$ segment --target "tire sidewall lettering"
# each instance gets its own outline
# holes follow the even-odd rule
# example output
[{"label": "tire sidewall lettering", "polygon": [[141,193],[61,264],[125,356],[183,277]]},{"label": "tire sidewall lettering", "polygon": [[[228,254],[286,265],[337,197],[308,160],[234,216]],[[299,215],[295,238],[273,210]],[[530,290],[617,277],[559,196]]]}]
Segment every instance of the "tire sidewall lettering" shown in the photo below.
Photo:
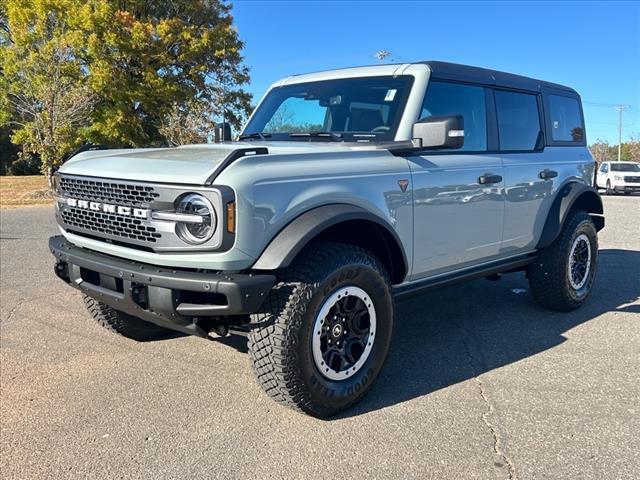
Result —
[{"label": "tire sidewall lettering", "polygon": [[352,281],[357,279],[361,274],[362,269],[358,268],[352,268],[341,271],[339,275],[331,279],[323,289],[322,294],[326,297],[341,284],[347,281]]},{"label": "tire sidewall lettering", "polygon": [[374,369],[370,367],[364,371],[364,370],[355,378],[350,380],[349,384],[344,386],[339,384],[343,382],[335,382],[335,387],[331,384],[332,382],[319,378],[316,374],[312,374],[309,379],[309,383],[313,390],[326,398],[347,398],[364,390],[371,380],[372,381],[375,375]]}]

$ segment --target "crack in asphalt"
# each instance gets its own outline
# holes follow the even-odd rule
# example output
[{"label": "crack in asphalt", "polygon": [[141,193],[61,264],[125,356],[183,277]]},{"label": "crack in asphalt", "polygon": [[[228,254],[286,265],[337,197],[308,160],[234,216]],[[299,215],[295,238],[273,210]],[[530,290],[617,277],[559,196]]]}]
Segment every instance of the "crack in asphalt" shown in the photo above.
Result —
[{"label": "crack in asphalt", "polygon": [[[502,448],[500,435],[497,427],[489,419],[494,415],[495,409],[487,393],[483,382],[481,379],[475,364],[475,359],[467,342],[463,338],[462,342],[467,356],[468,363],[470,367],[481,398],[486,408],[482,416],[482,420],[491,433],[493,440],[493,451],[502,458],[504,463],[508,466],[510,480],[517,480],[515,464]],[[465,329],[458,325],[458,328],[466,334],[469,334]]]},{"label": "crack in asphalt", "polygon": [[4,321],[4,322],[8,322],[19,308],[30,299],[21,297],[16,304],[9,312],[7,316]]},{"label": "crack in asphalt", "polygon": [[14,307],[10,309],[7,315],[2,322],[8,323],[12,318],[15,314],[17,310],[25,304],[31,301],[38,299],[43,299],[52,298],[58,296],[58,293],[50,293],[52,294],[43,295],[39,297],[20,297]]}]

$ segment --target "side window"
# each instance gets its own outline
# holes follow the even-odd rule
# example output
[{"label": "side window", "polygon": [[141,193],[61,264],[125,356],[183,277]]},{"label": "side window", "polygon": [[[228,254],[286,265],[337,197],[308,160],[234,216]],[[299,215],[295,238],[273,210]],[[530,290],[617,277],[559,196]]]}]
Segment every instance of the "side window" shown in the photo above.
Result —
[{"label": "side window", "polygon": [[585,138],[582,117],[578,100],[574,98],[555,95],[549,95],[548,99],[552,141],[558,141],[582,143]]},{"label": "side window", "polygon": [[534,150],[541,131],[537,100],[536,95],[496,90],[495,97],[500,145],[501,151],[530,151]]},{"label": "side window", "polygon": [[603,173],[608,173],[608,163],[607,165],[606,163],[602,165],[600,171]]},{"label": "side window", "polygon": [[487,134],[485,100],[485,93],[482,87],[433,81],[429,83],[419,119],[432,116],[451,115],[462,115],[464,119],[464,129],[465,133],[464,144],[459,150],[468,151],[487,151]]}]

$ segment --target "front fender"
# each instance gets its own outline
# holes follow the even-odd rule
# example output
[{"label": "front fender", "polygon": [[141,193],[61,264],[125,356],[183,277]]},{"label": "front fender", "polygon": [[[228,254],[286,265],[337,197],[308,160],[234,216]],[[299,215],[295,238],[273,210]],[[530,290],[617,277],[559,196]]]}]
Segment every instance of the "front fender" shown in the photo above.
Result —
[{"label": "front fender", "polygon": [[598,231],[602,229],[605,225],[603,204],[599,194],[595,188],[578,182],[572,182],[563,186],[559,191],[549,211],[537,248],[542,248],[551,244],[558,236],[570,211],[574,208],[578,208],[585,211],[590,214]]},{"label": "front fender", "polygon": [[289,266],[298,253],[312,240],[326,229],[343,222],[358,220],[372,222],[383,228],[387,233],[391,235],[402,254],[404,271],[408,271],[408,261],[401,241],[395,230],[383,219],[360,207],[346,204],[333,204],[319,207],[304,213],[292,221],[275,236],[262,253],[252,268],[256,270],[275,270]]}]

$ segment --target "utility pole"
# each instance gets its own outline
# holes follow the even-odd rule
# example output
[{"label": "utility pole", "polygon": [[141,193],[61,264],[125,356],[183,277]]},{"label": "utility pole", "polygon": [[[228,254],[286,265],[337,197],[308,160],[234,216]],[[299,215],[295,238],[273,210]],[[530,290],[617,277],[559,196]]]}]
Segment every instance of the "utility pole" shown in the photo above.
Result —
[{"label": "utility pole", "polygon": [[622,117],[623,111],[629,107],[628,105],[617,105],[613,107],[618,111],[618,157],[617,159],[619,163],[621,160],[621,154],[622,132]]}]

